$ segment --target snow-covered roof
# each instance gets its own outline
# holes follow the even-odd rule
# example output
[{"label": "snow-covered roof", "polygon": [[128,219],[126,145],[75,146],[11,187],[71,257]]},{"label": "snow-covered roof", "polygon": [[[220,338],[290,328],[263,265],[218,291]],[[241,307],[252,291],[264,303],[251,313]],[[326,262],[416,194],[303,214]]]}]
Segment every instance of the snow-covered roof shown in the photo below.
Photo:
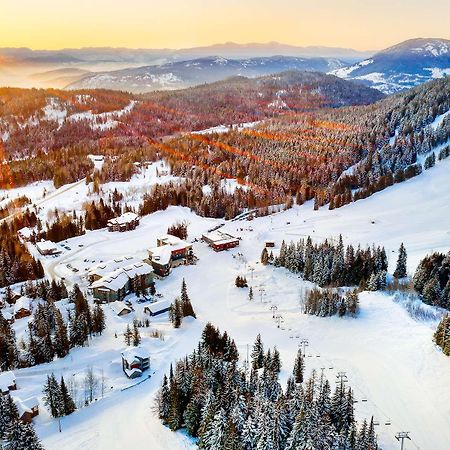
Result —
[{"label": "snow-covered roof", "polygon": [[126,273],[124,273],[122,269],[117,269],[117,270],[102,278],[92,283],[91,288],[107,288],[114,291],[117,291],[122,288],[128,283],[129,279]]},{"label": "snow-covered roof", "polygon": [[169,234],[165,234],[157,238],[158,246],[148,249],[149,254],[152,260],[162,265],[167,265],[170,261],[172,253],[173,252],[185,249],[191,247],[191,244],[175,236]]},{"label": "snow-covered roof", "polygon": [[120,314],[123,310],[130,312],[133,310],[131,308],[121,301],[114,301],[116,302],[111,302],[110,305],[113,310],[116,314]]},{"label": "snow-covered roof", "polygon": [[164,246],[155,247],[148,250],[149,254],[151,257],[152,261],[159,263],[157,264],[165,265],[169,264],[171,257],[173,248],[169,245],[162,245]]},{"label": "snow-covered roof", "polygon": [[3,314],[4,319],[9,320],[13,319],[14,315],[14,314],[8,311],[2,311],[2,316]]},{"label": "snow-covered roof", "polygon": [[184,242],[183,240],[176,236],[169,234],[166,234],[159,236],[157,240],[162,242],[166,245],[176,245],[180,243],[180,242]]},{"label": "snow-covered roof", "polygon": [[8,392],[10,386],[13,386],[15,383],[15,378],[16,380],[14,373],[11,371],[7,371],[5,372],[1,372],[0,375],[0,392]]},{"label": "snow-covered roof", "polygon": [[152,313],[156,313],[160,311],[164,310],[170,307],[171,303],[167,300],[165,299],[150,304],[144,307],[146,308],[143,308],[152,312]]},{"label": "snow-covered roof", "polygon": [[153,272],[153,268],[148,264],[144,262],[142,262],[138,263],[132,264],[123,268],[123,271],[131,278],[132,278],[137,275],[147,275]]},{"label": "snow-covered roof", "polygon": [[146,350],[140,346],[136,347],[132,347],[128,348],[121,352],[123,359],[127,361],[130,364],[137,360],[150,358],[150,356],[147,350]]},{"label": "snow-covered roof", "polygon": [[114,218],[108,221],[108,224],[115,225],[122,225],[133,222],[139,218],[135,213],[129,212],[127,212],[116,218]]},{"label": "snow-covered roof", "polygon": [[142,371],[140,369],[136,368],[131,368],[133,369],[124,369],[124,370],[126,374],[129,378],[133,378],[133,374],[138,374],[136,375],[140,376],[142,375]]},{"label": "snow-covered roof", "polygon": [[118,268],[112,272],[108,273],[98,280],[92,283],[91,288],[99,288],[104,287],[116,291],[121,288],[125,286],[128,281],[133,278],[137,275],[147,275],[153,272],[153,268],[149,264],[139,261],[139,262],[128,265],[127,266]]},{"label": "snow-covered roof", "polygon": [[30,238],[32,235],[34,231],[34,229],[27,227],[25,227],[18,230],[18,234],[24,238]]},{"label": "snow-covered roof", "polygon": [[23,309],[30,310],[31,306],[31,299],[27,298],[29,297],[20,297],[16,302],[14,306],[14,313],[15,313]]},{"label": "snow-covered roof", "polygon": [[162,243],[163,245],[167,245],[171,247],[173,251],[180,250],[189,247],[191,247],[191,244],[184,240],[183,240],[176,236],[168,234],[166,234],[157,238],[157,241]]},{"label": "snow-covered roof", "polygon": [[38,407],[39,403],[37,398],[35,397],[30,397],[26,399],[23,400],[18,397],[14,396],[13,395],[13,399],[15,403],[18,410],[19,416],[20,417],[25,413],[32,413],[33,408],[34,408]]},{"label": "snow-covered roof", "polygon": [[237,238],[227,233],[224,233],[216,230],[209,233],[203,235],[203,237],[212,242],[215,244],[223,244],[231,242],[236,242]]},{"label": "snow-covered roof", "polygon": [[58,249],[57,248],[56,244],[51,241],[43,240],[36,243],[36,246],[40,252],[56,251]]},{"label": "snow-covered roof", "polygon": [[96,275],[101,277],[107,275],[112,272],[120,268],[125,267],[131,264],[135,264],[142,263],[142,260],[139,259],[132,256],[125,256],[121,258],[118,258],[94,265],[88,271],[88,276]]}]

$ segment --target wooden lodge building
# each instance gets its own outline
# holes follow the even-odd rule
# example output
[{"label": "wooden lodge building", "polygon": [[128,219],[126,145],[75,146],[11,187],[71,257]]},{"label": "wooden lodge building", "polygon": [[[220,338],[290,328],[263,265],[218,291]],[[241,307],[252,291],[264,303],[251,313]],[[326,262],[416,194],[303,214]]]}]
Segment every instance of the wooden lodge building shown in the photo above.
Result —
[{"label": "wooden lodge building", "polygon": [[31,303],[31,299],[23,296],[18,299],[14,305],[14,317],[15,319],[19,319],[30,316],[32,314]]},{"label": "wooden lodge building", "polygon": [[202,240],[208,244],[212,248],[217,252],[225,250],[239,246],[239,239],[229,234],[218,231],[212,231],[212,232],[202,235]]},{"label": "wooden lodge building", "polygon": [[31,397],[23,400],[14,396],[13,399],[17,408],[20,421],[24,423],[31,423],[33,418],[39,415],[39,405],[38,401],[36,397]]},{"label": "wooden lodge building", "polygon": [[154,272],[159,276],[163,277],[168,276],[173,268],[189,262],[193,259],[193,250],[191,244],[175,236],[167,234],[157,238],[157,246],[148,250],[149,260],[151,262]]},{"label": "wooden lodge building", "polygon": [[[90,289],[95,299],[103,303],[108,303],[123,300],[126,295],[131,292],[135,292],[139,288],[148,288],[154,284],[153,277],[153,269],[149,264],[142,262],[132,264],[118,268],[114,271],[103,276],[92,283]],[[138,281],[140,285],[138,287],[134,284]]]},{"label": "wooden lodge building", "polygon": [[109,232],[113,232],[117,231],[122,232],[134,230],[140,224],[140,220],[139,216],[131,212],[127,212],[116,218],[112,219],[108,221],[107,226]]},{"label": "wooden lodge building", "polygon": [[129,314],[134,310],[129,306],[121,301],[116,301],[110,303],[111,308],[117,316],[121,317]]}]

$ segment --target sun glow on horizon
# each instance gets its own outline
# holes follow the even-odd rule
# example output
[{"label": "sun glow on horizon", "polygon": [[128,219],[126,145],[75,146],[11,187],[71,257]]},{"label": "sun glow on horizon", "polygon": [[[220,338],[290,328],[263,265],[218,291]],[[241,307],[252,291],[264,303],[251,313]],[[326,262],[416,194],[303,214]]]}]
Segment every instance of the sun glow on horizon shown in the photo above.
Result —
[{"label": "sun glow on horizon", "polygon": [[353,0],[310,2],[299,0],[230,0],[226,3],[218,0],[173,0],[169,3],[143,0],[130,0],[125,4],[117,0],[10,0],[2,0],[0,19],[0,47],[27,47],[35,49],[56,49],[86,47],[173,48],[184,48],[231,41],[238,43],[277,41],[294,45],[317,45],[354,48],[360,50],[377,50],[412,37],[436,37],[449,38],[448,18],[450,14],[450,2],[443,0],[435,0],[433,7],[427,8],[426,21],[423,15],[423,2],[419,0],[380,0],[376,2],[365,0]]}]

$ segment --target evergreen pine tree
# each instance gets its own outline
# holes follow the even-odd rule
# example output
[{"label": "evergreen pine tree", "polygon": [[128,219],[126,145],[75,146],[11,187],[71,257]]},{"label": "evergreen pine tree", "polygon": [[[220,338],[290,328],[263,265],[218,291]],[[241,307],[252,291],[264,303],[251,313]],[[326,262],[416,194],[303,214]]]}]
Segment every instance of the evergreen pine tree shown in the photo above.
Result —
[{"label": "evergreen pine tree", "polygon": [[43,401],[49,410],[50,413],[54,418],[62,416],[64,412],[64,408],[62,395],[60,386],[57,381],[53,373],[47,376],[47,381],[43,389]]},{"label": "evergreen pine tree", "polygon": [[133,339],[133,333],[130,328],[130,327],[128,323],[125,331],[124,334],[124,341],[127,346],[131,346]]},{"label": "evergreen pine tree", "polygon": [[394,273],[394,277],[397,278],[403,278],[407,276],[407,255],[406,250],[403,243],[401,243],[398,254],[398,258],[396,268]]},{"label": "evergreen pine tree", "polygon": [[105,320],[105,316],[104,312],[102,308],[98,303],[94,308],[92,314],[92,329],[93,333],[101,335],[104,330],[105,330],[106,326]]},{"label": "evergreen pine tree", "polygon": [[9,428],[5,436],[6,446],[7,450],[45,450],[31,425],[24,423],[20,421],[14,421]]},{"label": "evergreen pine tree", "polygon": [[198,437],[198,432],[200,425],[201,415],[201,411],[199,403],[197,400],[193,399],[188,404],[185,411],[184,416],[184,421],[188,434],[193,437]]},{"label": "evergreen pine tree", "polygon": [[61,377],[60,389],[61,393],[63,408],[63,414],[61,415],[68,415],[75,411],[76,407],[74,402],[67,388],[63,377]]},{"label": "evergreen pine tree", "polygon": [[56,307],[54,312],[55,320],[55,328],[54,341],[53,345],[55,350],[56,355],[60,358],[64,357],[69,353],[70,345],[68,335],[67,328],[62,317],[62,313]]},{"label": "evergreen pine tree", "polygon": [[264,363],[264,347],[261,339],[261,335],[259,334],[258,334],[254,344],[253,349],[251,354],[252,360],[252,367],[256,369],[259,369],[263,367]]},{"label": "evergreen pine tree", "polygon": [[188,317],[190,316],[196,318],[189,296],[188,296],[186,283],[184,277],[182,281],[181,294],[181,300],[182,316],[184,317]]},{"label": "evergreen pine tree", "polygon": [[227,419],[226,414],[223,408],[220,408],[215,415],[209,426],[202,435],[200,439],[200,447],[206,450],[213,450],[222,449],[226,436],[226,431],[228,427],[228,423]]},{"label": "evergreen pine tree", "polygon": [[169,389],[167,377],[168,376],[164,375],[163,382],[159,392],[158,399],[158,411],[159,417],[163,424],[167,424],[169,417],[170,404]]},{"label": "evergreen pine tree", "polygon": [[137,320],[134,320],[133,323],[132,338],[132,342],[133,346],[138,346],[141,342],[141,338],[138,327],[138,323]]},{"label": "evergreen pine tree", "polygon": [[14,422],[18,421],[19,415],[17,407],[9,393],[5,395],[0,395],[0,440],[5,439],[6,434],[11,426]]},{"label": "evergreen pine tree", "polygon": [[267,265],[269,262],[269,255],[266,247],[264,247],[261,254],[261,262],[263,265]]},{"label": "evergreen pine tree", "polygon": [[302,354],[301,349],[298,349],[294,364],[293,374],[295,383],[302,383],[304,378],[304,358]]},{"label": "evergreen pine tree", "polygon": [[181,302],[179,298],[176,298],[172,304],[171,304],[169,312],[169,318],[174,327],[175,328],[179,328],[182,322],[183,313],[182,310],[182,306]]}]

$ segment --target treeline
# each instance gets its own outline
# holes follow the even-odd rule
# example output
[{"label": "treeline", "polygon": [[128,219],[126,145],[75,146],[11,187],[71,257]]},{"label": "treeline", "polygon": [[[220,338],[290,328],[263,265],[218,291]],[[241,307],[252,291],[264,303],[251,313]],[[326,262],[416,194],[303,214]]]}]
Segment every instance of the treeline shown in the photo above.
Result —
[{"label": "treeline", "polygon": [[38,238],[49,240],[55,242],[59,242],[67,239],[85,234],[85,230],[84,221],[82,216],[77,216],[74,211],[72,215],[66,214],[60,214],[57,210],[55,211],[56,217],[54,221],[46,224],[45,231],[38,232]]},{"label": "treeline", "polygon": [[0,220],[6,217],[11,214],[12,214],[15,209],[24,207],[25,206],[31,202],[29,198],[25,196],[20,196],[8,202],[5,206],[1,207],[0,208]]},{"label": "treeline", "polygon": [[218,187],[212,189],[211,193],[205,194],[202,189],[204,185],[197,180],[188,179],[178,183],[166,183],[162,185],[154,185],[151,189],[149,193],[144,194],[143,201],[138,212],[141,216],[165,209],[170,206],[185,206],[190,208],[200,216],[231,219],[241,212],[250,199],[253,206],[262,206],[255,198],[251,192],[246,192],[241,189],[237,189],[233,195]]},{"label": "treeline", "polygon": [[171,368],[169,377],[165,377],[157,398],[158,411],[161,421],[174,431],[183,428],[189,436],[197,438],[199,448],[210,450],[223,450],[227,449],[246,450],[268,449],[279,450],[295,450],[301,448],[344,448],[350,450],[376,450],[378,447],[373,420],[368,424],[365,420],[359,429],[355,420],[353,391],[341,381],[332,393],[331,385],[323,376],[319,377],[314,371],[310,379],[303,381],[303,359],[301,354],[297,356],[293,374],[289,379],[285,391],[280,385],[278,375],[281,365],[278,352],[274,349],[265,353],[259,336],[252,351],[252,367],[249,375],[238,366],[239,355],[234,341],[226,333],[222,334],[209,323],[205,328],[197,349],[184,359],[177,362],[175,369]]},{"label": "treeline", "polygon": [[[380,246],[375,246],[363,248],[359,246],[355,249],[350,243],[345,249],[341,234],[338,241],[328,240],[314,245],[310,236],[306,240],[302,239],[296,243],[292,241],[288,244],[282,241],[279,256],[268,255],[267,260],[277,267],[284,267],[292,272],[302,274],[303,278],[320,286],[349,286],[358,285],[364,288],[369,282],[374,290],[383,288],[377,284],[385,282],[388,263],[385,248]],[[262,260],[266,260],[266,253],[263,249]]]},{"label": "treeline", "polygon": [[450,317],[447,313],[441,320],[434,334],[433,338],[435,343],[441,348],[443,352],[446,356],[450,356]]},{"label": "treeline", "polygon": [[424,302],[428,304],[441,307],[450,310],[450,252],[446,254],[435,252],[421,260],[417,268],[413,278],[414,287],[421,295]]},{"label": "treeline", "polygon": [[[175,92],[160,92],[142,96],[131,112],[121,117],[119,126],[109,130],[93,129],[88,121],[67,121],[59,128],[57,122],[41,120],[36,124],[28,122],[24,128],[12,124],[12,132],[5,144],[7,155],[17,158],[7,165],[2,165],[0,187],[10,187],[44,179],[53,179],[57,186],[83,178],[92,172],[92,163],[87,157],[89,153],[107,155],[104,166],[95,179],[97,183],[129,179],[137,170],[136,163],[165,158],[170,161],[174,174],[195,180],[202,177],[203,185],[216,186],[215,179],[234,178],[249,188],[247,193],[240,190],[226,194],[215,188],[210,196],[199,195],[195,186],[192,205],[205,216],[220,217],[234,217],[241,209],[283,204],[296,197],[299,204],[312,198],[316,209],[328,203],[332,209],[368,196],[389,186],[420,174],[422,170],[418,157],[447,142],[450,136],[450,116],[445,117],[439,127],[429,126],[437,116],[446,112],[450,108],[449,77],[430,82],[401,94],[384,99],[372,105],[332,109],[323,107],[372,102],[374,94],[319,75],[286,73],[276,80],[263,78],[256,85],[253,80],[235,79]],[[272,118],[254,129],[234,129],[224,134],[196,135],[184,133],[224,123],[229,125],[263,119]],[[111,96],[111,105],[122,106],[133,98],[127,94],[102,91],[102,104],[108,103],[107,96]],[[74,108],[95,109],[100,94],[92,92],[84,95],[82,102],[74,101]],[[275,110],[271,106],[280,88],[284,91],[283,100],[285,106]],[[426,160],[426,168],[432,167],[434,158],[431,154]],[[444,148],[437,157],[444,158],[450,152]],[[56,91],[52,95],[61,98],[66,94]],[[164,144],[157,139],[165,135]],[[321,87],[316,93],[312,86]]]},{"label": "treeline", "polygon": [[304,306],[304,313],[324,317],[337,315],[340,317],[346,316],[355,317],[358,315],[359,309],[359,300],[357,290],[348,290],[344,296],[335,290],[327,289],[323,290],[315,288],[308,292]]},{"label": "treeline", "polygon": [[44,271],[40,261],[32,257],[25,246],[19,240],[17,234],[17,225],[22,222],[17,221],[10,225],[5,220],[0,227],[0,288],[9,285],[28,280],[42,278],[44,275]]},{"label": "treeline", "polygon": [[18,159],[7,162],[0,163],[0,173],[5,176],[0,176],[0,189],[7,189],[17,187],[24,186],[37,181],[48,180],[52,180],[56,188],[82,179],[93,171],[93,163],[87,156],[87,149],[78,145],[72,143],[77,141],[76,137],[67,147],[51,151],[45,152],[38,152],[32,157],[25,159]]},{"label": "treeline", "polygon": [[[69,295],[63,284],[43,282],[36,285],[28,282],[23,290],[23,294],[34,299],[37,305],[33,312],[33,318],[28,324],[26,339],[18,343],[13,328],[0,312],[0,366],[2,370],[8,370],[20,367],[28,367],[52,361],[55,357],[62,358],[66,356],[73,347],[86,345],[90,336],[101,334],[105,328],[105,320],[104,313],[100,305],[90,308],[84,296],[76,284]],[[70,302],[74,304],[73,311],[69,310],[67,321],[63,317],[61,312],[53,303],[68,296]]]},{"label": "treeline", "polygon": [[[417,162],[418,155],[425,155],[438,146],[447,143],[450,137],[450,121],[448,115],[439,126],[434,128],[429,126],[437,116],[446,112],[450,108],[449,77],[422,85],[398,95],[391,96],[375,105],[326,112],[330,120],[341,120],[353,126],[370,130],[364,137],[367,143],[365,153],[360,163],[355,166],[351,173],[341,177],[332,189],[332,196],[347,194],[352,190],[359,189],[352,200],[366,197],[394,183],[398,183],[421,173],[422,165]],[[440,160],[448,156],[449,151],[444,147],[438,155]],[[430,155],[426,160],[426,169],[432,166],[434,156]]]}]

